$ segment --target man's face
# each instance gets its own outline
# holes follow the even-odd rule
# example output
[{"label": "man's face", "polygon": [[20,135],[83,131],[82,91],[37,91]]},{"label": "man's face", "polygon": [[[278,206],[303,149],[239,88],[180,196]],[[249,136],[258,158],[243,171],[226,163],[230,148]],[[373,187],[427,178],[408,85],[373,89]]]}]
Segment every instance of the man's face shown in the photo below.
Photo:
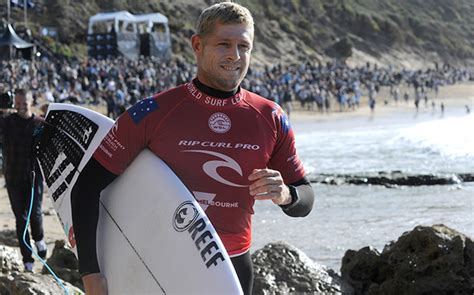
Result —
[{"label": "man's face", "polygon": [[17,110],[18,114],[18,115],[22,116],[22,117],[27,115],[30,109],[30,102],[26,97],[26,96],[17,94],[15,97],[14,108]]},{"label": "man's face", "polygon": [[224,24],[216,23],[214,30],[202,38],[196,34],[192,38],[193,49],[196,55],[198,71],[197,76],[201,83],[213,88],[224,91],[230,91],[238,87],[246,75],[249,65],[252,47],[253,37],[253,30],[248,24]]}]

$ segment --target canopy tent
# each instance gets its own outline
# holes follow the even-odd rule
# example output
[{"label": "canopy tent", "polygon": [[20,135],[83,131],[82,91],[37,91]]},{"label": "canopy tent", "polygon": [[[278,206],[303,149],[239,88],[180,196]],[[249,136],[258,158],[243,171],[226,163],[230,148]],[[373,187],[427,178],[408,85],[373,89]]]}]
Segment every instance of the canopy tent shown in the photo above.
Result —
[{"label": "canopy tent", "polygon": [[123,55],[130,59],[137,59],[139,55],[160,57],[166,59],[170,57],[171,44],[170,39],[170,35],[167,17],[159,13],[152,13],[148,14],[134,15],[126,11],[120,11],[118,12],[99,13],[89,18],[88,35],[88,52],[89,56],[100,59],[107,58],[119,55]]},{"label": "canopy tent", "polygon": [[159,57],[165,60],[170,58],[171,52],[171,46],[170,35],[167,17],[159,13],[147,14],[135,15],[135,23],[137,24],[140,35],[140,54],[146,56],[154,56]]},{"label": "canopy tent", "polygon": [[31,59],[32,55],[35,45],[24,40],[18,36],[12,26],[8,24],[4,33],[0,38],[0,59],[10,59],[14,56],[17,56],[17,53],[22,57],[26,59]]},{"label": "canopy tent", "polygon": [[168,22],[168,18],[162,14],[160,13],[152,13],[148,14],[134,15],[135,21],[142,22],[146,21],[150,21],[154,23],[162,23],[167,24]]},{"label": "canopy tent", "polygon": [[[111,12],[99,13],[89,18],[88,30],[88,34],[94,34],[94,25],[98,23],[106,23],[108,27],[108,32],[111,32],[113,30],[116,32],[122,31],[129,25],[127,24],[133,23],[135,18],[133,14],[132,14],[127,11],[120,11],[116,12]],[[136,25],[133,25],[132,29],[136,34]],[[122,22],[122,26],[120,26],[120,22]]]},{"label": "canopy tent", "polygon": [[168,25],[168,18],[165,16],[159,13],[150,13],[152,14],[148,14],[134,15],[134,22],[139,24],[141,23],[146,25],[146,32],[150,33],[152,30],[154,24],[160,24],[164,25],[165,30],[169,32]]},{"label": "canopy tent", "polygon": [[0,47],[11,46],[20,49],[30,48],[34,47],[34,44],[28,42],[22,39],[18,36],[13,28],[9,23],[2,37],[0,37]]}]

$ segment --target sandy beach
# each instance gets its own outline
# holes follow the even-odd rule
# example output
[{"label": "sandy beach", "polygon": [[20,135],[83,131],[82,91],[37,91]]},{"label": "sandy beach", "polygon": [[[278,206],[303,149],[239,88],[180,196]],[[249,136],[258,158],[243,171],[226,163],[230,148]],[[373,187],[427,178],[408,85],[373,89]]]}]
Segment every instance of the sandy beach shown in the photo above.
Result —
[{"label": "sandy beach", "polygon": [[[413,93],[410,92],[410,100],[407,105],[403,99],[399,100],[397,106],[388,96],[388,89],[384,88],[378,96],[376,109],[372,116],[367,103],[367,97],[362,97],[362,104],[357,110],[341,112],[336,111],[326,114],[321,114],[316,111],[310,111],[302,110],[296,104],[290,118],[294,127],[296,132],[305,128],[305,122],[322,122],[324,126],[337,126],[339,122],[346,122],[343,124],[348,124],[368,118],[382,118],[388,116],[396,116],[399,114],[415,114],[415,107],[413,101]],[[472,113],[474,110],[474,83],[440,87],[439,96],[435,97],[433,92],[429,94],[430,100],[429,105],[425,108],[424,101],[420,102],[419,114],[428,114],[433,112],[431,104],[431,97],[435,103],[435,112],[440,113],[439,106],[441,102],[445,105],[445,114],[466,114],[465,106],[468,105]],[[52,203],[46,192],[43,199],[45,239],[50,251],[47,255],[51,254],[55,241],[59,239],[65,239],[65,235],[53,208]],[[3,231],[8,230],[15,230],[15,222],[8,198],[3,177],[0,177],[0,225]],[[384,95],[390,101],[388,105],[383,105]],[[40,269],[40,264],[36,262],[36,268]]]},{"label": "sandy beach", "polygon": [[[428,93],[429,103],[428,107],[424,107],[424,102],[420,101],[419,113],[432,113],[431,101],[435,101],[436,111],[439,113],[440,104],[443,103],[445,107],[445,111],[465,112],[465,106],[468,105],[471,111],[474,112],[474,83],[463,83],[465,84],[451,85],[440,87],[437,97],[434,92]],[[337,105],[332,106],[333,111],[328,113],[322,114],[317,111],[311,111],[303,110],[298,104],[294,103],[294,110],[291,116],[293,125],[309,120],[326,121],[330,122],[337,121],[341,119],[346,120],[353,118],[366,118],[371,116],[371,112],[368,103],[368,98],[366,95],[362,97],[360,107],[355,110],[350,110],[341,112],[337,110]],[[388,87],[383,87],[377,97],[377,103],[375,108],[374,117],[382,117],[394,113],[409,113],[414,114],[416,111],[413,98],[414,98],[413,88],[409,90],[410,99],[407,104],[403,99],[404,88],[400,89],[399,101],[396,105],[390,96]],[[387,99],[388,104],[384,106],[384,99]]]}]

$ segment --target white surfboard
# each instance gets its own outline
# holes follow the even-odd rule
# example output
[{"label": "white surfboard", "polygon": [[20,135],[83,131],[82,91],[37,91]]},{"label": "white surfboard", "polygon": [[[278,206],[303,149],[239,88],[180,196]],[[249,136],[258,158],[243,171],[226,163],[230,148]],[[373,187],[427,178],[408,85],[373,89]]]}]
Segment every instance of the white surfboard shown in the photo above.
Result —
[{"label": "white surfboard", "polygon": [[[97,235],[99,264],[102,272],[106,277],[110,294],[243,294],[239,282],[228,255],[219,237],[206,215],[189,191],[167,165],[147,149],[140,153],[123,174],[104,190],[101,196],[100,215]],[[40,142],[37,147],[38,161],[49,192],[72,249],[76,252],[71,213],[70,193],[79,174],[114,123],[111,119],[93,111],[77,106],[65,104],[50,104]]]}]

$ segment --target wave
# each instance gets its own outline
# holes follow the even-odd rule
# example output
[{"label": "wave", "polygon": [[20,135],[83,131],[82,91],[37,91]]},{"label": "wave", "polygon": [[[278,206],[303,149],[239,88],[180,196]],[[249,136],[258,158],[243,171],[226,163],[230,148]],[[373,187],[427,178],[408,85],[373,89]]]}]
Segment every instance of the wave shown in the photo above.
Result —
[{"label": "wave", "polygon": [[397,140],[406,141],[413,144],[419,148],[427,151],[431,151],[449,157],[474,157],[474,114],[461,117],[452,117],[431,121],[423,122],[411,127],[401,129]]}]

